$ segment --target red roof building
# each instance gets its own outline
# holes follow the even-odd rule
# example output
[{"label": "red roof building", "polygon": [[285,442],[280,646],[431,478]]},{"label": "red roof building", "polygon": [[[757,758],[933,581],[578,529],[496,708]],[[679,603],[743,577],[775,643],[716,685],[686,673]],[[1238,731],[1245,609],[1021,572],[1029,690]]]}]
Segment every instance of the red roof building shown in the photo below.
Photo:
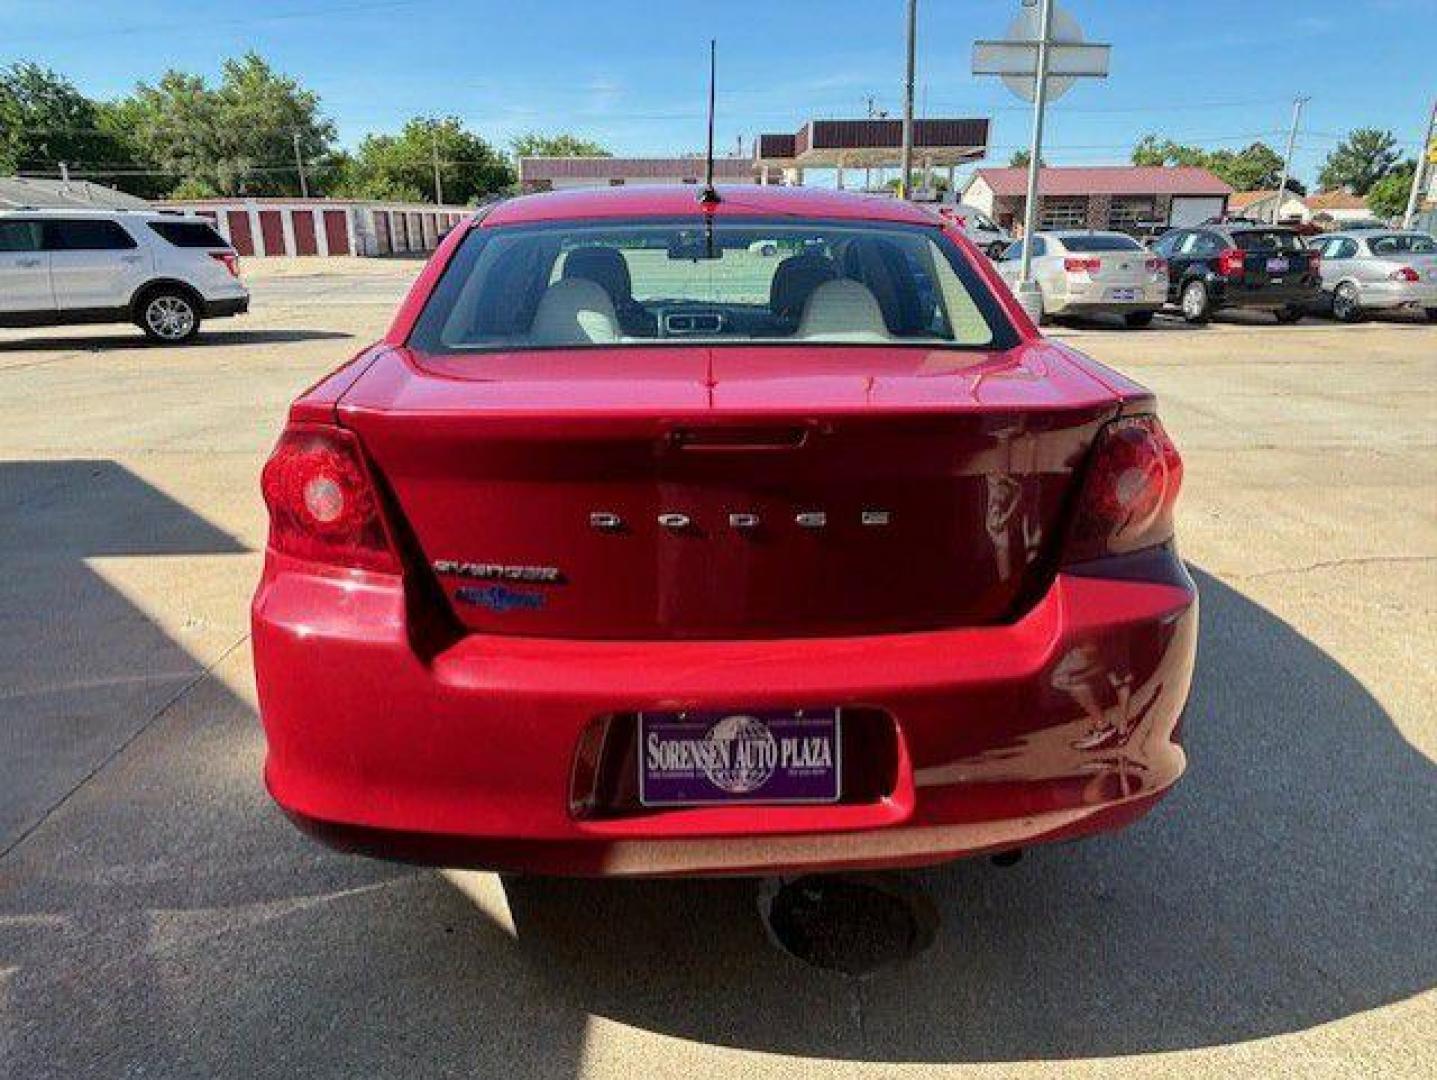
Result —
[{"label": "red roof building", "polygon": [[[1173,225],[1194,224],[1224,213],[1233,188],[1206,169],[1192,166],[1098,166],[1090,167],[1045,167],[1039,171],[1039,221],[1042,228],[1088,228],[1140,232]],[[1024,218],[1028,169],[1022,167],[977,169],[962,192],[961,201],[983,211],[1009,229],[1021,225]]]}]

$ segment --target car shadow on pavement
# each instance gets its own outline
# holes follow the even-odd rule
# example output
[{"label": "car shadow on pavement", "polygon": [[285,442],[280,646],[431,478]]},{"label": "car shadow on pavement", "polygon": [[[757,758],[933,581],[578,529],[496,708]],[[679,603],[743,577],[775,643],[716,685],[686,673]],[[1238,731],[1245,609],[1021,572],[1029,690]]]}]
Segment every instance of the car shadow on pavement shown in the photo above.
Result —
[{"label": "car shadow on pavement", "polygon": [[[938,906],[942,924],[928,953],[857,981],[810,969],[767,945],[755,917],[757,885],[751,882],[583,882],[516,878],[506,883],[519,946],[573,1007],[668,1035],[785,1054],[883,1061],[997,1061],[1135,1054],[1230,1043],[1296,1031],[1419,994],[1437,984],[1437,799],[1437,767],[1404,739],[1375,698],[1336,661],[1287,624],[1227,585],[1197,570],[1203,608],[1199,664],[1186,722],[1191,772],[1150,818],[1127,833],[1034,851],[1012,870],[977,859],[912,875]],[[847,1024],[818,1002],[824,988],[844,996],[861,1021]]]},{"label": "car shadow on pavement", "polygon": [[[1133,1054],[1247,1040],[1305,1028],[1420,993],[1437,982],[1437,914],[1430,901],[1437,830],[1433,764],[1403,740],[1377,701],[1330,656],[1240,593],[1200,572],[1205,628],[1187,730],[1194,768],[1179,790],[1142,825],[1116,836],[1036,851],[1012,870],[976,860],[913,874],[943,919],[927,953],[859,980],[808,967],[771,946],[759,918],[757,881],[601,882],[450,875],[333,855],[297,834],[271,805],[260,782],[263,742],[252,706],[229,686],[250,677],[241,646],[216,673],[89,565],[100,556],[248,556],[242,543],[117,463],[67,461],[5,465],[0,478],[1,557],[16,590],[0,602],[0,686],[25,677],[27,698],[0,700],[0,722],[16,733],[0,766],[65,781],[26,811],[24,839],[0,859],[0,1059],[19,1076],[573,1076],[612,1049],[658,1066],[643,1031],[733,1048],[854,1061],[1001,1061]],[[76,742],[104,724],[104,740],[88,749]]]},{"label": "car shadow on pavement", "polygon": [[285,328],[280,329],[230,330],[201,330],[194,339],[181,345],[161,345],[151,341],[138,330],[127,334],[108,334],[91,336],[23,338],[0,341],[0,353],[39,351],[85,351],[98,352],[129,349],[191,349],[199,347],[234,346],[248,346],[322,340],[352,339],[355,335],[346,332],[316,329]]},{"label": "car shadow on pavement", "polygon": [[[0,462],[0,802],[0,1075],[6,1078],[388,1076],[462,1075],[548,1078],[577,1073],[587,1017],[546,1003],[511,933],[435,872],[337,856],[301,837],[275,810],[261,783],[263,743],[254,709],[229,686],[247,680],[244,603],[259,567],[247,544],[119,462],[75,460]],[[141,605],[163,591],[171,618],[190,610],[226,625],[166,630]]]}]

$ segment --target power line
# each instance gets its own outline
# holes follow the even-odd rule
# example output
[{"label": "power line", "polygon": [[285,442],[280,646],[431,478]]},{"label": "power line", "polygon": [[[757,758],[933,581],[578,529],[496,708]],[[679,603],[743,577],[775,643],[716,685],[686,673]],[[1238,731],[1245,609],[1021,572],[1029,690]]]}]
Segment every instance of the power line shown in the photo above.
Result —
[{"label": "power line", "polygon": [[[252,14],[242,18],[194,21],[190,24],[209,35],[219,29],[252,27],[257,24],[274,23],[415,6],[423,0],[369,0],[369,2],[319,6],[294,11],[265,14]],[[7,44],[11,45],[37,41],[76,40],[101,37],[110,38],[120,35],[157,34],[171,35],[185,26],[183,22],[171,22],[136,24],[115,26],[106,24],[104,29],[58,33],[49,28],[42,34],[37,34],[7,37]]]}]

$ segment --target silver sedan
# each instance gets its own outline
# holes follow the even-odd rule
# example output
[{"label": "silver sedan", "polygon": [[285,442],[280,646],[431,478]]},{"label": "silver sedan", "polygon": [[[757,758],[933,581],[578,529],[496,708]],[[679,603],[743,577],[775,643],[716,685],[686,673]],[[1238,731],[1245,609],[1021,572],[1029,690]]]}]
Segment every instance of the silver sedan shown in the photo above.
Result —
[{"label": "silver sedan", "polygon": [[1335,233],[1313,238],[1309,243],[1321,253],[1320,267],[1325,304],[1340,321],[1355,322],[1373,310],[1424,309],[1429,321],[1437,321],[1437,241],[1429,234],[1414,231],[1366,230]]},{"label": "silver sedan", "polygon": [[[1064,230],[1035,233],[1032,272],[1042,296],[1043,316],[1121,314],[1129,326],[1146,326],[1166,301],[1168,285],[1167,261],[1142,248],[1132,237],[1120,232]],[[996,267],[1011,289],[1016,287],[1021,265],[1022,241],[1015,241],[1001,256]]]}]

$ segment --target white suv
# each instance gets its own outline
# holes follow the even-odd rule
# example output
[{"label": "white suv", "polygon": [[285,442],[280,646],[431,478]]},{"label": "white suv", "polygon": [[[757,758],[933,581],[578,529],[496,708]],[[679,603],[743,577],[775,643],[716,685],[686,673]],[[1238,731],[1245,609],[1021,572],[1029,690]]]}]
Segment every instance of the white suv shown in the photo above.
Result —
[{"label": "white suv", "polygon": [[78,323],[134,322],[153,340],[173,344],[193,339],[203,318],[238,315],[248,310],[250,293],[239,280],[238,259],[233,249],[204,218],[155,212],[62,210],[0,211],[0,326],[48,326]]}]

